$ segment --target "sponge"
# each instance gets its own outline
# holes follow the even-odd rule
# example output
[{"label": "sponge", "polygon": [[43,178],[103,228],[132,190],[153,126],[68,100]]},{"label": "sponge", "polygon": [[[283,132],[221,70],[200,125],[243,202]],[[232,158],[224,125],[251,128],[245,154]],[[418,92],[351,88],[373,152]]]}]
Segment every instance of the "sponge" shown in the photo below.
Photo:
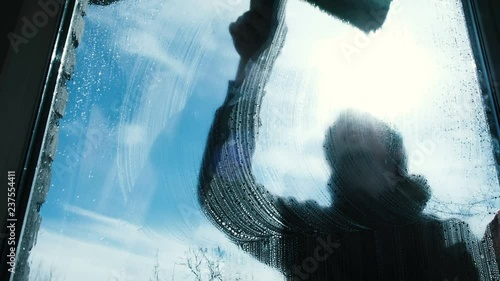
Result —
[{"label": "sponge", "polygon": [[350,24],[367,33],[379,29],[383,24],[387,16],[392,0],[304,0],[307,2],[317,7],[323,11],[341,20]]}]

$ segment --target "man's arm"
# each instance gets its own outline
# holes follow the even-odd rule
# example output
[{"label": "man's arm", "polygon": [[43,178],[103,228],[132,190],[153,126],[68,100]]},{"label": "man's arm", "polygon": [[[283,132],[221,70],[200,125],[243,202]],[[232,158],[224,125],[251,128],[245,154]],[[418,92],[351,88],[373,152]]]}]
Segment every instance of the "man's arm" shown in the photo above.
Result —
[{"label": "man's arm", "polygon": [[283,22],[269,17],[269,14],[253,10],[246,13],[230,26],[230,32],[236,49],[242,58],[235,81],[229,83],[227,96],[222,106],[217,111],[209,135],[200,173],[199,184],[199,200],[208,217],[227,234],[234,239],[251,241],[281,233],[280,221],[272,219],[276,212],[270,203],[273,199],[261,186],[257,185],[252,172],[251,161],[254,150],[259,123],[259,113],[265,86],[269,78],[272,67],[283,42],[286,30]]},{"label": "man's arm", "polygon": [[[209,135],[200,173],[199,184],[199,200],[208,217],[227,234],[238,241],[253,241],[289,233],[315,231],[324,217],[316,215],[322,209],[315,203],[298,204],[292,201],[273,196],[257,183],[253,174],[251,162],[260,123],[259,113],[262,100],[265,93],[264,89],[270,76],[271,70],[283,43],[286,31],[282,18],[266,23],[266,14],[247,12],[229,27],[236,49],[242,58],[236,80],[229,83],[228,94],[222,106],[217,111]],[[244,28],[252,30],[262,30],[262,38],[257,34],[245,34]]]}]

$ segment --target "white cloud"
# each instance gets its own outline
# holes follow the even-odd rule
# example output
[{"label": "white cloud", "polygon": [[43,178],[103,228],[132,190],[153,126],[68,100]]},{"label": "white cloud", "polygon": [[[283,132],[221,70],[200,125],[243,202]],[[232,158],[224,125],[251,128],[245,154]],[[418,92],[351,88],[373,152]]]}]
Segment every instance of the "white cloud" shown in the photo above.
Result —
[{"label": "white cloud", "polygon": [[[278,194],[297,194],[302,199],[318,199],[326,196],[325,187],[328,171],[325,167],[321,148],[325,129],[332,123],[337,112],[348,107],[354,107],[368,112],[398,127],[405,138],[411,162],[411,172],[425,174],[438,199],[458,204],[462,204],[472,200],[472,195],[481,194],[498,185],[488,130],[483,113],[482,102],[469,44],[455,40],[455,36],[468,36],[462,17],[447,17],[445,21],[442,15],[430,14],[426,21],[417,20],[412,14],[415,8],[434,11],[428,4],[401,0],[399,13],[376,34],[369,34],[365,48],[355,42],[360,32],[342,23],[319,14],[313,9],[295,1],[290,1],[287,12],[289,32],[285,45],[274,70],[261,111],[262,125],[257,143],[254,168],[260,181]],[[437,141],[435,150],[422,156],[424,161],[420,163],[414,155],[420,152],[418,144],[427,140]],[[478,235],[483,231],[488,220],[482,219],[483,214],[469,218],[461,217],[468,221]],[[349,62],[340,49],[341,43],[349,43],[357,48],[357,52]],[[454,28],[455,34],[431,32],[437,24],[441,30]],[[458,5],[446,10],[451,16],[462,8]]]},{"label": "white cloud", "polygon": [[66,206],[65,211],[69,214],[73,214],[77,216],[74,222],[62,224],[48,221],[39,232],[37,244],[32,251],[31,258],[32,264],[36,265],[41,264],[44,269],[52,268],[56,276],[64,277],[64,280],[78,281],[82,280],[114,280],[119,277],[131,280],[144,281],[149,280],[155,260],[155,254],[158,250],[161,271],[169,280],[174,271],[179,280],[192,280],[185,266],[180,265],[187,250],[191,247],[206,247],[210,248],[220,246],[231,256],[225,261],[228,274],[238,272],[258,276],[259,280],[280,280],[281,274],[276,271],[261,264],[248,255],[244,253],[233,244],[218,230],[206,221],[199,225],[191,238],[182,239],[160,231],[106,216],[74,206]]},{"label": "white cloud", "polygon": [[135,145],[143,143],[146,139],[146,133],[145,129],[141,126],[140,125],[136,125],[130,124],[132,125],[127,125],[123,124],[122,127],[125,132],[124,133],[124,143],[127,145]]},{"label": "white cloud", "polygon": [[[118,97],[124,101],[120,114],[120,120],[117,126],[118,137],[116,163],[116,175],[125,199],[129,198],[129,193],[133,193],[137,183],[142,177],[142,172],[149,164],[147,160],[153,144],[159,135],[175,127],[178,120],[177,116],[183,109],[201,75],[211,72],[213,68],[236,68],[235,56],[228,58],[226,48],[233,48],[226,30],[230,20],[234,20],[247,3],[235,1],[221,1],[213,3],[209,1],[139,1],[123,1],[105,8],[90,7],[87,18],[100,28],[113,30],[112,38],[103,38],[103,42],[108,42],[111,53],[117,53],[117,57],[133,59],[131,67],[130,60],[121,60],[128,63],[126,91]],[[232,59],[234,66],[224,61],[213,65],[212,58],[216,55],[226,60]],[[224,7],[224,13],[220,13],[220,7]]]},{"label": "white cloud", "polygon": [[[415,140],[410,152],[425,134],[415,129],[415,123],[426,123],[425,127],[447,128],[446,118],[440,112],[441,108],[454,100],[456,92],[467,92],[480,104],[477,89],[444,87],[434,84],[436,71],[445,73],[442,68],[435,69],[437,62],[417,41],[397,42],[397,38],[380,36],[373,46],[364,50],[365,63],[360,61],[347,66],[338,49],[341,40],[349,40],[353,29],[324,15],[317,16],[317,10],[297,1],[290,1],[288,18],[290,31],[283,53],[279,59],[262,108],[262,129],[255,157],[255,168],[266,185],[281,194],[298,194],[303,199],[326,197],[324,190],[328,175],[321,149],[323,133],[337,111],[348,105],[357,105],[400,125],[405,138]],[[201,62],[211,62],[205,57],[218,51],[227,56],[228,42],[219,42],[220,33],[227,32],[227,23],[215,16],[213,3],[206,1],[124,1],[110,8],[113,13],[101,9],[88,12],[91,20],[115,30],[112,47],[123,53],[137,56],[124,95],[127,110],[123,110],[118,128],[118,156],[107,180],[110,184],[117,177],[124,193],[139,194],[141,190],[134,190],[136,182],[144,179],[144,171],[150,168],[147,159],[154,141],[162,131],[174,126],[176,114],[182,111],[195,85],[200,71],[209,72],[210,66],[201,67]],[[73,206],[67,206],[65,211],[79,218],[73,222],[57,222],[45,221],[32,256],[33,260],[53,265],[69,280],[112,280],[113,276],[122,274],[137,280],[147,280],[153,264],[153,254],[159,248],[161,261],[168,273],[188,247],[196,243],[227,246],[235,255],[241,253],[222,236],[220,232],[206,222],[193,231],[192,237],[171,235],[162,230],[154,229]],[[476,191],[489,182],[495,170],[485,171],[471,167],[492,167],[486,158],[482,163],[470,163],[471,156],[460,158],[457,152],[467,150],[468,146],[450,145],[465,141],[469,135],[462,133],[451,140],[445,132],[439,136],[449,139],[427,158],[428,165],[414,169],[427,175],[437,194],[444,196],[460,185],[461,195]],[[277,280],[277,274],[244,255],[245,266],[241,269],[267,273],[258,280]],[[148,200],[142,200],[142,205],[129,205],[130,210],[135,212],[137,221],[144,219]],[[225,20],[234,20],[246,4],[242,2],[223,16]],[[488,220],[475,217],[469,220],[478,234]],[[460,79],[466,78],[476,84],[475,73],[460,73]],[[486,145],[473,147],[482,155],[487,154]],[[212,25],[225,29],[213,35]],[[439,77],[453,80],[453,76],[447,74]],[[384,95],[384,103],[377,102],[380,95]],[[468,131],[472,134],[480,133],[481,129]],[[324,39],[339,36],[340,40]],[[457,117],[454,121],[467,122]]]},{"label": "white cloud", "polygon": [[144,30],[131,30],[127,31],[127,35],[121,38],[117,38],[123,47],[123,51],[124,51],[130,54],[137,55],[142,59],[146,58],[161,64],[170,71],[182,76],[186,71],[186,65],[178,58],[173,57],[168,51],[168,45],[160,41],[161,37],[154,33],[149,33],[152,31]]}]

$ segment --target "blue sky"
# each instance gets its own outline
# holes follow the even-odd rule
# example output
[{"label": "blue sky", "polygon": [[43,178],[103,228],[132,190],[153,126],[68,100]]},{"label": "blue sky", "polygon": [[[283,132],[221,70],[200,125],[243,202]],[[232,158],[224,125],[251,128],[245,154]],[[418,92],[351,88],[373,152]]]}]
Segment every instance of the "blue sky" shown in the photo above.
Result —
[{"label": "blue sky", "polygon": [[[54,267],[57,274],[69,280],[112,280],[116,277],[133,280],[148,280],[154,263],[154,254],[158,249],[163,276],[170,278],[175,263],[183,262],[181,258],[190,246],[214,247],[221,245],[235,253],[233,260],[246,268],[246,276],[254,272],[267,272],[269,280],[275,280],[279,274],[242,255],[203,217],[195,197],[198,170],[212,116],[224,98],[228,80],[232,78],[239,59],[232,50],[226,22],[219,17],[211,18],[201,15],[181,15],[175,11],[187,9],[191,3],[172,5],[158,1],[153,4],[142,2],[139,9],[132,2],[126,2],[107,8],[90,7],[86,19],[84,38],[77,50],[77,63],[74,76],[68,87],[70,95],[66,114],[61,122],[57,159],[54,163],[51,191],[42,209],[43,225],[32,257],[34,265],[42,261],[45,268]],[[246,7],[241,3],[228,9],[235,16]],[[188,280],[182,266],[177,266],[178,280]],[[213,11],[214,5],[203,3],[204,10]],[[124,20],[118,24],[110,16],[116,16]]]},{"label": "blue sky", "polygon": [[[261,280],[276,280],[280,274],[259,264],[236,249],[201,214],[196,199],[197,176],[208,130],[215,111],[225,97],[227,83],[234,75],[238,62],[226,26],[245,11],[248,4],[244,1],[125,1],[105,8],[91,6],[87,13],[83,40],[78,48],[75,74],[68,87],[70,93],[66,114],[62,120],[57,154],[53,167],[52,187],[42,210],[43,224],[32,258],[52,265],[69,280],[113,280],[114,276],[126,276],[132,280],[148,280],[155,252],[158,248],[166,277],[190,245],[225,246],[234,256],[234,270],[259,275]],[[363,38],[359,31],[299,1],[289,0],[287,14],[289,32],[285,46],[275,68],[262,109],[263,124],[254,161],[256,177],[269,189],[278,195],[295,194],[299,200],[314,199],[329,205],[326,183],[329,171],[323,158],[321,144],[324,131],[341,108],[354,107],[368,111],[394,125],[403,132],[410,158],[410,171],[427,176],[437,199],[460,203],[467,202],[471,193],[480,195],[498,186],[487,130],[481,110],[481,102],[468,42],[454,40],[466,36],[458,6],[446,0],[435,8],[405,0],[397,1],[388,22],[381,31]],[[483,216],[467,218],[479,236],[489,219]],[[412,12],[415,8],[428,10],[423,21]],[[442,36],[452,27],[457,36]],[[488,206],[479,206],[478,212],[485,211]],[[347,56],[346,48],[356,51]]]}]

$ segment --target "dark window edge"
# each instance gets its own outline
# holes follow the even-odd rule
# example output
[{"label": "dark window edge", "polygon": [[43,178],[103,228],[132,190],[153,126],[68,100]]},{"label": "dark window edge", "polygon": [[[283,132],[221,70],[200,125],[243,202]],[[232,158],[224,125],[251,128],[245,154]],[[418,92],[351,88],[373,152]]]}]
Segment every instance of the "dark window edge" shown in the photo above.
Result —
[{"label": "dark window edge", "polygon": [[[3,157],[2,172],[7,178],[7,171],[16,171],[16,206],[15,239],[16,255],[15,274],[11,274],[9,264],[11,248],[8,238],[11,232],[6,229],[7,191],[0,195],[4,207],[0,212],[2,230],[0,234],[1,254],[0,260],[1,264],[0,280],[22,280],[26,280],[29,273],[28,257],[31,249],[35,243],[38,226],[26,231],[26,223],[39,225],[40,219],[38,212],[30,212],[31,209],[39,209],[50,186],[50,174],[42,183],[36,171],[41,160],[50,167],[51,159],[44,159],[49,144],[56,150],[58,119],[63,115],[67,93],[65,89],[66,80],[71,77],[74,63],[74,49],[78,44],[81,31],[71,30],[74,9],[78,3],[83,16],[88,0],[45,0],[43,1],[24,1],[14,30],[6,30],[4,36],[19,36],[30,39],[16,46],[8,39],[8,49],[5,53],[0,80],[0,106],[4,107],[0,111],[2,131],[8,131],[10,135],[0,140],[0,147]],[[23,30],[26,20],[35,22],[34,16],[45,14],[37,20],[44,19],[43,24],[39,21],[35,32],[30,36]],[[41,6],[41,2],[45,3],[52,2],[53,12]],[[73,48],[68,48],[67,42],[71,42]],[[60,71],[64,79],[58,79]],[[45,134],[50,131],[56,132],[55,134]]]},{"label": "dark window edge", "polygon": [[[462,0],[463,7],[466,20],[469,37],[475,60],[477,69],[477,75],[480,85],[483,102],[483,106],[486,116],[487,122],[489,126],[492,144],[493,155],[497,169],[497,177],[500,179],[500,77],[500,3],[496,0]],[[492,9],[492,4],[497,7]]]},{"label": "dark window edge", "polygon": [[[59,70],[64,67],[61,63],[61,57],[66,46],[66,37],[73,34],[69,30],[73,17],[73,11],[77,0],[67,0],[59,16],[52,19],[58,22],[55,29],[47,31],[45,35],[52,39],[54,52],[48,54],[36,54],[40,56],[48,56],[44,71],[46,78],[40,86],[40,92],[38,93],[39,107],[33,119],[29,140],[25,140],[28,144],[25,150],[25,159],[21,159],[22,165],[16,165],[18,193],[17,203],[18,225],[16,236],[18,240],[21,236],[20,220],[25,217],[29,219],[27,211],[28,204],[35,207],[38,202],[32,202],[33,192],[30,187],[36,185],[35,178],[35,172],[39,163],[44,160],[42,151],[48,146],[57,144],[57,133],[53,135],[48,134],[48,127],[52,126],[57,127],[57,120],[62,116],[62,112],[57,112],[57,105],[53,103],[57,95],[66,96],[65,85],[66,80],[58,82]],[[500,17],[500,11],[491,8],[495,0],[463,0],[469,34],[478,69],[478,74],[485,103],[486,113],[494,141],[495,159],[497,164],[500,163],[500,157],[498,141],[500,137],[499,117],[500,111],[500,57],[500,40],[498,40],[498,21]],[[2,240],[3,244],[1,262],[2,271],[1,280],[9,280],[6,263],[7,249],[6,240]],[[32,246],[36,236],[36,231],[20,243]],[[43,188],[50,188],[50,176],[47,178],[37,178],[36,181],[46,184]],[[72,75],[70,70],[65,78],[69,79]],[[55,54],[55,60],[51,61],[52,54]],[[73,43],[76,48],[78,40]],[[23,114],[34,114],[29,112],[23,112]],[[21,249],[18,244],[18,254]],[[23,16],[22,11],[19,18]]]}]

